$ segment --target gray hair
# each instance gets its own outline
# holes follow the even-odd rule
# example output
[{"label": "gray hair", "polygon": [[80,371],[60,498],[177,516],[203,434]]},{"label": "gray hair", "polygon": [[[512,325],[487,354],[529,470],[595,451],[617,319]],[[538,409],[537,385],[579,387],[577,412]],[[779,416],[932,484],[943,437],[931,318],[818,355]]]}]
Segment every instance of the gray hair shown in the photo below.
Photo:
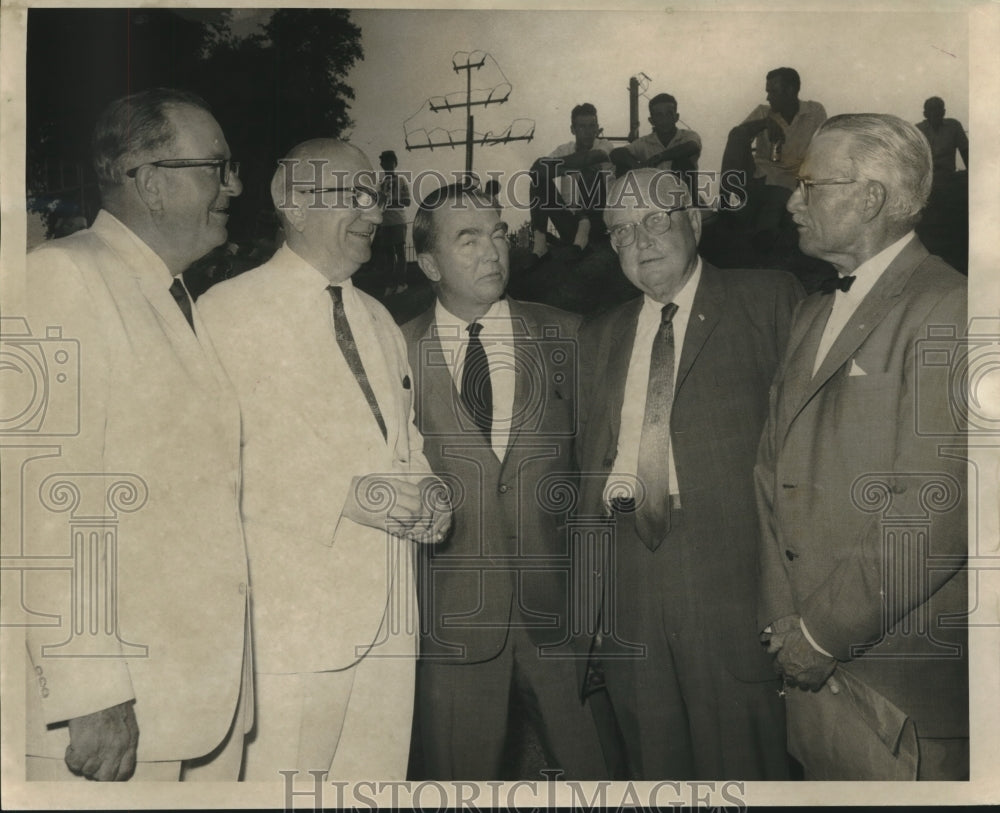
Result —
[{"label": "gray hair", "polygon": [[209,106],[200,96],[188,91],[169,88],[152,88],[115,100],[102,112],[96,124],[92,141],[93,163],[101,190],[124,184],[126,171],[142,156],[156,151],[173,142],[177,134],[168,114],[170,107],[187,105],[211,112]]},{"label": "gray hair", "polygon": [[933,170],[932,154],[928,141],[916,127],[896,116],[885,114],[845,114],[831,117],[817,131],[814,138],[823,133],[835,131],[844,132],[852,138],[851,157],[857,172],[866,179],[879,181],[886,188],[886,217],[903,225],[911,225],[916,222],[930,195]]}]

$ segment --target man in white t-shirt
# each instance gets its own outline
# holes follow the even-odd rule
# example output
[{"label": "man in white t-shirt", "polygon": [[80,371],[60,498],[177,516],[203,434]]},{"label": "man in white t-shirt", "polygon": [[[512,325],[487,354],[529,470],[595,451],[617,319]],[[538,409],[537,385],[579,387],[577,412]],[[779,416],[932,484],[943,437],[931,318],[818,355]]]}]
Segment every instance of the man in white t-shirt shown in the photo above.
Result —
[{"label": "man in white t-shirt", "polygon": [[547,254],[547,230],[550,220],[562,240],[584,250],[590,242],[592,228],[603,229],[602,216],[607,178],[612,168],[609,158],[612,147],[609,141],[597,137],[601,134],[596,107],[589,103],[582,103],[573,108],[571,115],[571,131],[575,139],[558,147],[548,156],[538,159],[531,168],[531,195],[530,214],[534,237],[533,254],[540,259]]}]

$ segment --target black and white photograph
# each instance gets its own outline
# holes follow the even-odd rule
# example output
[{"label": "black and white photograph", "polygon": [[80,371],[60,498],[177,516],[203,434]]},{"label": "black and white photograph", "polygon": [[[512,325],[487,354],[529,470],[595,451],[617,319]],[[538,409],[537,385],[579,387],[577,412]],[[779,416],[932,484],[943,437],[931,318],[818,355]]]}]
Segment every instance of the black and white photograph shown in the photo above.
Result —
[{"label": "black and white photograph", "polygon": [[4,806],[13,809],[625,808],[983,804],[1000,802],[995,759],[1000,723],[1000,247],[990,222],[1000,214],[1000,8],[984,0],[752,2],[452,3],[287,6],[0,1],[0,737]]}]

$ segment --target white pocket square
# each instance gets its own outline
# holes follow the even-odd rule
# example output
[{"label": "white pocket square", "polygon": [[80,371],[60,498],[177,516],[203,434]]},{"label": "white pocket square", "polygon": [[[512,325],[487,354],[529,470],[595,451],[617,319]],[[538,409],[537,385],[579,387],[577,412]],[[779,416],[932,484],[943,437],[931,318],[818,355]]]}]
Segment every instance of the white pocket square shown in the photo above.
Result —
[{"label": "white pocket square", "polygon": [[849,369],[849,376],[866,376],[867,374],[857,363],[853,358],[851,361],[851,365]]}]

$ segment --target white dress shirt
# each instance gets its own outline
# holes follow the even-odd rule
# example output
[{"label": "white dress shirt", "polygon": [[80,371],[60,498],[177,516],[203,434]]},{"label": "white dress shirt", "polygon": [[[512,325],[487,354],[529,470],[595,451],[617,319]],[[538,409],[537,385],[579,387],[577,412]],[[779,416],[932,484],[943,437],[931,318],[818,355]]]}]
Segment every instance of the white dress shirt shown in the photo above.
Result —
[{"label": "white dress shirt", "polygon": [[[508,444],[514,404],[515,376],[515,357],[514,336],[509,304],[506,299],[500,299],[481,317],[475,320],[483,325],[479,336],[488,360],[493,401],[491,444],[497,459],[503,460]],[[444,356],[457,391],[461,393],[462,376],[469,339],[468,327],[470,323],[449,312],[438,299],[435,309],[434,333],[440,340]]]},{"label": "white dress shirt", "polygon": [[820,342],[814,364],[813,375],[815,375],[832,346],[865,297],[875,285],[886,269],[913,237],[915,233],[911,231],[873,257],[861,264],[854,272],[855,279],[848,291],[835,290],[834,295],[834,303]]},{"label": "white dress shirt", "polygon": [[[613,497],[632,497],[636,492],[627,493],[628,484],[636,482],[640,445],[645,411],[652,346],[662,320],[662,309],[666,303],[659,302],[646,295],[639,316],[624,390],[617,453],[604,493],[604,501],[607,506]],[[701,273],[702,263],[699,257],[693,273],[672,301],[678,307],[672,321],[674,337],[674,376],[675,386],[684,339]],[[678,481],[671,442],[667,457],[668,472],[671,494],[679,494]]]}]

